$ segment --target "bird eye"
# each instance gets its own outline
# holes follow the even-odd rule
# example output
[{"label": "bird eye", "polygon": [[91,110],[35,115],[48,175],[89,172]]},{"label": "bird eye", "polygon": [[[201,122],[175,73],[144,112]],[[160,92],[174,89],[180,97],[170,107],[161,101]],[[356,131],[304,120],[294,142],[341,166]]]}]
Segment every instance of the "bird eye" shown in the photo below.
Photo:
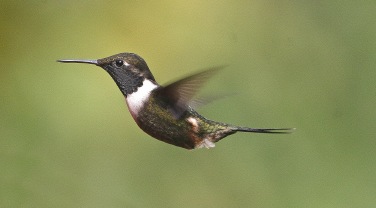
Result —
[{"label": "bird eye", "polygon": [[116,66],[119,67],[123,66],[124,62],[121,60],[116,60],[115,63]]}]

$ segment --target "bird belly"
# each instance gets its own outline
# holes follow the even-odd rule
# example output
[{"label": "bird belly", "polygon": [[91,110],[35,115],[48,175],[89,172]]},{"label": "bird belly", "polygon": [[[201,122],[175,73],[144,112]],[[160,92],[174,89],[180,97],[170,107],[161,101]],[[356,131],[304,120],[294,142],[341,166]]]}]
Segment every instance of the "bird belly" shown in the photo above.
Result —
[{"label": "bird belly", "polygon": [[188,149],[194,149],[198,143],[202,140],[197,134],[195,129],[192,123],[190,123],[187,119],[189,116],[187,111],[182,117],[177,119],[172,115],[168,109],[155,105],[146,104],[144,108],[138,112],[138,116],[133,116],[135,120],[138,125],[144,132],[157,139],[164,142],[177,146]]},{"label": "bird belly", "polygon": [[132,116],[138,125],[144,132],[157,139],[164,142],[177,146],[188,149],[202,148],[203,147],[210,148],[214,147],[216,142],[228,135],[232,134],[232,130],[225,124],[209,120],[201,116],[197,112],[190,108],[183,112],[181,116],[177,119],[165,104],[155,99],[151,95],[150,99],[145,102],[143,107],[135,114],[131,112]]}]

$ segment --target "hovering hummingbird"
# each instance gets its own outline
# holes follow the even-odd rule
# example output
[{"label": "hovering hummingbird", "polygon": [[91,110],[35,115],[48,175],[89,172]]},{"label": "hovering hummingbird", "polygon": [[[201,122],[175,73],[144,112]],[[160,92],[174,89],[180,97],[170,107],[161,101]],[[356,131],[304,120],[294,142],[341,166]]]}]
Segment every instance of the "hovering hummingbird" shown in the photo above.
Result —
[{"label": "hovering hummingbird", "polygon": [[215,146],[215,143],[227,136],[239,132],[272,133],[290,133],[295,129],[287,128],[271,128],[265,129],[242,127],[220,122],[213,121],[206,118],[197,113],[190,105],[194,95],[205,81],[209,79],[219,68],[213,68],[200,72],[177,81],[163,87],[157,83],[143,58],[133,53],[121,53],[106,58],[95,60],[58,60],[58,62],[69,63],[83,63],[96,65],[107,71],[116,83],[122,93],[125,97],[128,108],[133,118],[137,124],[144,132],[157,139],[176,146],[188,149],[203,148],[201,147],[211,148]]}]

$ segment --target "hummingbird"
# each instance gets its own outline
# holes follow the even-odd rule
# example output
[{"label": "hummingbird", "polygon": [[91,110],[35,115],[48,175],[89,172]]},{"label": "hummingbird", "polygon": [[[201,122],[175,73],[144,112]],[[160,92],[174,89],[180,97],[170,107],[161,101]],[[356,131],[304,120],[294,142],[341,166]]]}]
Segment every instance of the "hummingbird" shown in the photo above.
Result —
[{"label": "hummingbird", "polygon": [[219,67],[210,68],[179,80],[164,86],[158,84],[144,59],[137,54],[125,52],[110,56],[105,58],[94,60],[70,59],[58,60],[58,62],[67,63],[82,63],[95,65],[104,69],[113,79],[124,96],[131,115],[137,124],[144,132],[157,139],[166,143],[187,149],[208,148],[215,147],[215,143],[224,138],[237,132],[272,133],[290,133],[295,129],[291,128],[250,128],[228,124],[207,119],[198,113],[193,109],[191,104],[196,93],[203,84],[207,80],[221,68]]}]

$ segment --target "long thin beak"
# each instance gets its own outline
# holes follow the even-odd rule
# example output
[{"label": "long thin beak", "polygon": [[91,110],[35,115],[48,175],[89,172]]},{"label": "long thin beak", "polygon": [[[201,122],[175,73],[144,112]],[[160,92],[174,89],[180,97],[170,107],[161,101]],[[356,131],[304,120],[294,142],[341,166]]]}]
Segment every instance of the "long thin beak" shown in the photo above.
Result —
[{"label": "long thin beak", "polygon": [[67,59],[63,60],[57,60],[57,62],[68,63],[82,63],[91,64],[98,65],[98,61],[96,60],[76,60]]}]

